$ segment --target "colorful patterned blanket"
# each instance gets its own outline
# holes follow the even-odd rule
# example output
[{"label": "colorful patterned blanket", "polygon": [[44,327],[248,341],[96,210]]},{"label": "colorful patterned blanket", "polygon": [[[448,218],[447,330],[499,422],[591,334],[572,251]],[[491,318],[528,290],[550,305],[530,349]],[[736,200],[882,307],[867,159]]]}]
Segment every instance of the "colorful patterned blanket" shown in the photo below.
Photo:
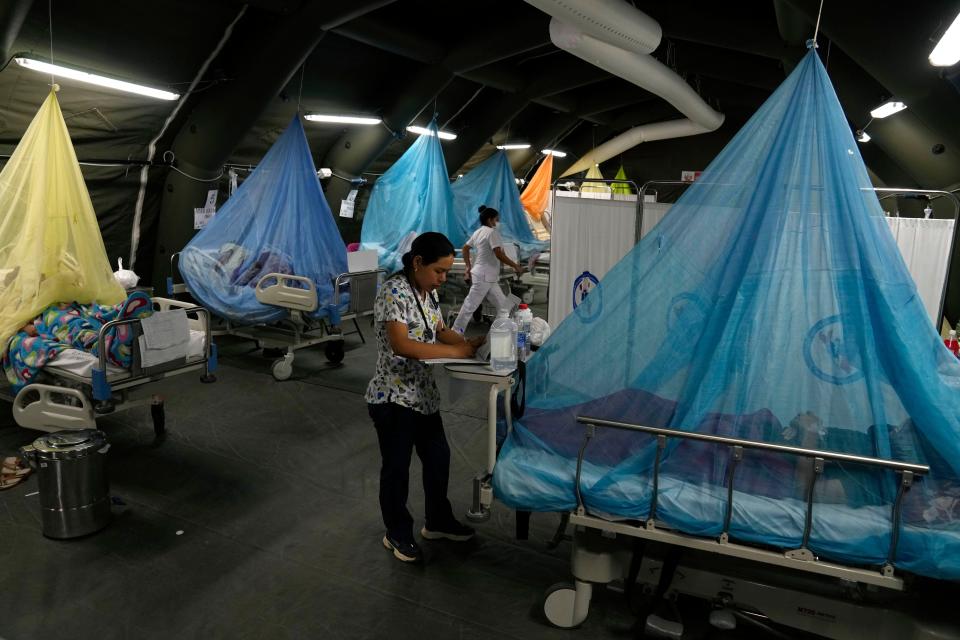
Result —
[{"label": "colorful patterned blanket", "polygon": [[100,329],[108,322],[119,319],[142,318],[151,315],[153,311],[151,299],[144,292],[134,292],[123,302],[115,306],[102,306],[97,304],[61,303],[50,305],[38,316],[23,326],[19,332],[10,338],[3,353],[2,367],[7,380],[15,392],[32,381],[46,364],[66,349],[79,349],[98,356],[100,347],[105,349],[108,363],[127,369],[131,364],[133,331],[131,325],[121,325],[107,334],[104,345],[99,345],[97,341]]}]

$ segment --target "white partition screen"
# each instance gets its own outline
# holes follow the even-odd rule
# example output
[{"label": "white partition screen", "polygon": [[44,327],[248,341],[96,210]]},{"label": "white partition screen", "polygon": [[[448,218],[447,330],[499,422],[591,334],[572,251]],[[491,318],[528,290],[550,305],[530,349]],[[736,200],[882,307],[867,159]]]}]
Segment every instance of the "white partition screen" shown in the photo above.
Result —
[{"label": "white partition screen", "polygon": [[548,321],[554,328],[568,315],[583,296],[624,256],[633,248],[635,240],[637,211],[636,198],[599,199],[575,197],[576,193],[555,192],[553,196],[553,212],[551,242],[551,260],[549,290]]},{"label": "white partition screen", "polygon": [[947,274],[947,267],[950,256],[951,241],[954,231],[954,219],[932,219],[888,217],[887,221],[906,264],[915,282],[922,300],[935,326],[940,329],[940,305]]},{"label": "white partition screen", "polygon": [[649,202],[643,202],[643,216],[641,237],[644,236],[664,218],[671,206],[671,203]]}]

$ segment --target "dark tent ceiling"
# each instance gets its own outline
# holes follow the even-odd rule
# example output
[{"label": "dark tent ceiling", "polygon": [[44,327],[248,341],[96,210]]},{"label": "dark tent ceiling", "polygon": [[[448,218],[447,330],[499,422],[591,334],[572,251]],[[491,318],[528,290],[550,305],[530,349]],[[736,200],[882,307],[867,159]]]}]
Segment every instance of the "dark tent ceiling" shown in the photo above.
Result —
[{"label": "dark tent ceiling", "polygon": [[[633,126],[682,116],[666,102],[551,45],[548,32],[549,16],[520,0],[257,0],[246,4],[229,0],[143,0],[127,2],[53,0],[52,5],[52,54],[55,62],[183,93],[196,81],[193,91],[165,128],[175,104],[60,80],[60,100],[80,159],[116,165],[84,167],[111,256],[127,255],[141,176],[137,163],[149,160],[149,142],[158,136],[140,221],[140,271],[164,264],[192,232],[188,212],[201,204],[210,185],[225,187],[224,164],[254,165],[297,112],[372,114],[383,118],[383,125],[368,127],[307,123],[307,132],[317,165],[346,177],[363,176],[372,183],[416,138],[403,132],[407,123],[426,124],[432,117],[459,137],[443,144],[451,176],[463,172],[489,156],[497,142],[529,141],[530,150],[509,152],[518,177],[531,174],[543,146],[560,148],[570,154],[555,167],[559,172],[592,147]],[[899,187],[952,188],[960,182],[960,101],[953,71],[930,67],[926,55],[960,9],[960,3],[935,0],[907,3],[826,0],[822,16],[818,48],[854,130],[869,123],[869,110],[893,95],[909,104],[908,111],[868,125],[872,141],[861,148],[876,182]],[[621,163],[632,180],[678,179],[682,170],[701,170],[779,84],[805,50],[804,41],[811,37],[819,3],[815,0],[745,0],[737,2],[638,0],[632,3],[662,25],[664,38],[654,55],[673,68],[727,119],[718,131],[701,136],[643,144],[601,165],[604,175],[612,175]],[[48,90],[49,79],[8,61],[15,54],[51,59],[51,21],[47,1],[5,0],[0,12],[0,130],[0,154],[10,154]],[[333,177],[323,183],[332,202],[339,202],[351,185]],[[354,240],[360,231],[357,222],[341,221],[345,239]],[[198,182],[168,168],[171,162],[178,170],[210,182]]]}]

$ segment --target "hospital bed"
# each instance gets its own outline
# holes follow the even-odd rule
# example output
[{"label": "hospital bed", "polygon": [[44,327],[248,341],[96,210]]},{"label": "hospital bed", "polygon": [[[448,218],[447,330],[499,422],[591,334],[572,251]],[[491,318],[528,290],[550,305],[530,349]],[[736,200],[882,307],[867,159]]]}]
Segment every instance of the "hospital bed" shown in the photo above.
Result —
[{"label": "hospital bed", "polygon": [[[287,310],[288,316],[282,321],[270,324],[242,325],[220,317],[215,320],[214,335],[230,335],[254,341],[261,350],[279,350],[282,354],[272,363],[271,372],[275,380],[282,381],[291,378],[296,351],[323,344],[326,358],[333,363],[342,362],[344,355],[344,343],[343,322],[350,321],[363,342],[366,342],[359,324],[361,318],[372,315],[375,296],[384,271],[375,267],[375,251],[348,253],[348,267],[362,263],[367,256],[355,254],[374,254],[374,267],[341,273],[334,278],[334,291],[333,308],[340,311],[338,319],[312,318],[308,315],[316,311],[319,306],[316,284],[309,278],[293,274],[270,273],[264,275],[256,282],[255,295],[258,302]],[[171,275],[166,282],[171,295],[189,293],[186,283],[174,283],[173,275],[179,253],[171,256]]]},{"label": "hospital bed", "polygon": [[[159,436],[165,432],[165,416],[163,399],[160,395],[143,393],[149,384],[167,378],[193,372],[201,372],[200,381],[204,383],[214,382],[217,365],[217,351],[211,335],[210,312],[203,307],[167,298],[152,298],[155,312],[182,310],[186,313],[189,333],[185,356],[163,361],[145,361],[139,338],[143,334],[141,319],[130,318],[111,321],[101,327],[95,349],[99,355],[76,349],[67,349],[50,360],[41,371],[40,382],[28,384],[14,394],[9,386],[0,390],[0,397],[12,403],[12,415],[19,426],[48,432],[94,428],[98,417],[150,404],[155,433]],[[130,368],[120,368],[107,362],[107,349],[99,348],[114,329],[125,324],[133,327],[132,362]]]},{"label": "hospital bed", "polygon": [[[475,479],[474,504],[467,516],[478,522],[488,517],[493,495],[489,482],[494,466],[524,482],[514,484],[521,492],[537,493],[538,475],[531,475],[531,466],[554,477],[570,479],[576,502],[573,511],[564,514],[554,543],[558,543],[568,526],[573,526],[571,561],[574,582],[557,584],[547,589],[543,611],[551,625],[572,629],[586,620],[594,587],[616,583],[627,592],[640,589],[653,596],[654,604],[687,595],[711,603],[710,623],[721,628],[772,623],[836,639],[875,638],[960,639],[960,619],[915,611],[907,593],[913,577],[900,571],[900,560],[922,552],[935,536],[960,536],[960,531],[932,531],[903,520],[904,501],[910,489],[930,471],[926,465],[701,433],[651,427],[579,415],[576,421],[585,427],[576,460],[543,453],[535,461],[498,451],[492,431],[487,476]],[[591,443],[603,429],[645,434],[656,445],[652,474],[619,481],[619,491],[648,500],[648,513],[635,519],[612,517],[586,505],[581,489],[588,478],[593,484],[602,473],[585,458]],[[898,488],[889,508],[817,502],[817,484],[828,465],[853,465],[870,472],[896,474]],[[771,499],[751,494],[750,475],[736,471],[755,455],[792,458],[809,465],[803,500]],[[661,461],[668,446],[685,442],[715,449],[715,457],[727,464],[726,487],[699,484],[662,472]],[[706,503],[719,524],[716,535],[690,535],[670,526],[660,517],[660,512],[697,511],[696,518],[703,518]],[[682,638],[683,622],[654,609],[642,622],[649,637]],[[817,538],[826,535],[849,541],[848,558],[826,560],[818,556]],[[885,558],[859,559],[858,541],[865,536],[888,541]],[[788,526],[801,532],[798,545],[777,549],[761,541]],[[825,535],[824,521],[830,521],[830,533]]]},{"label": "hospital bed", "polygon": [[529,264],[525,265],[526,270],[519,278],[522,299],[527,303],[545,303],[549,289],[550,269],[550,251],[546,251],[537,255],[531,269]]}]

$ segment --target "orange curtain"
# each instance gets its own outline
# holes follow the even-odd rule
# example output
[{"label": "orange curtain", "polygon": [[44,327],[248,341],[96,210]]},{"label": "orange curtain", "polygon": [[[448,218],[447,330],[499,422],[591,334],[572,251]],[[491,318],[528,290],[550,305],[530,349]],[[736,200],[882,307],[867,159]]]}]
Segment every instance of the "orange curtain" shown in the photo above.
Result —
[{"label": "orange curtain", "polygon": [[540,222],[543,212],[547,210],[550,204],[550,198],[552,182],[553,160],[553,154],[548,154],[543,161],[531,180],[527,185],[520,197],[521,202],[528,215],[535,221]]}]

